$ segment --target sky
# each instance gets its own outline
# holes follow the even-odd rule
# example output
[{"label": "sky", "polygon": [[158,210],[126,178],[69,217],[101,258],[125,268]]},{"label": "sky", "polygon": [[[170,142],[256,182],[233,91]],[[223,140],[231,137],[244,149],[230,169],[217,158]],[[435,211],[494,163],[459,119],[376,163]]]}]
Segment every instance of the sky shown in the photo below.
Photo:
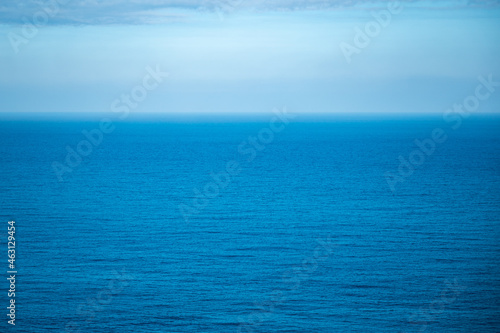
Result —
[{"label": "sky", "polygon": [[[473,93],[478,83],[478,76],[500,78],[500,0],[400,1],[398,6],[395,1],[327,0],[221,0],[71,1],[67,0],[9,1],[0,3],[0,112],[86,112],[111,112],[124,103],[123,95],[132,95],[133,111],[140,113],[265,113],[282,105],[298,113],[439,113]],[[500,112],[500,91],[481,105],[481,112]],[[157,82],[146,79],[151,89],[144,90],[145,79],[151,71],[163,73]]]}]

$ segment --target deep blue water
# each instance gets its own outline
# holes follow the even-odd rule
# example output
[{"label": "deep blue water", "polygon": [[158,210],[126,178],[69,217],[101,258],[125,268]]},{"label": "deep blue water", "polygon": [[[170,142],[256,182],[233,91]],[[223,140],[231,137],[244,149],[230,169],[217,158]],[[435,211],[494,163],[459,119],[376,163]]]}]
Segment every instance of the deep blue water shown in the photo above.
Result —
[{"label": "deep blue water", "polygon": [[[7,323],[7,220],[15,219],[17,248],[16,332],[480,332],[500,332],[500,118],[471,116],[455,131],[440,118],[411,118],[395,120],[365,120],[293,121],[271,139],[262,132],[267,143],[251,149],[248,143],[238,153],[238,146],[270,125],[267,121],[203,123],[148,121],[115,123],[116,128],[60,182],[51,166],[54,161],[65,163],[67,145],[74,148],[85,138],[80,131],[98,128],[97,121],[1,121],[0,131],[1,244],[2,268],[0,332],[12,328]],[[391,192],[385,172],[397,173],[399,155],[407,159],[416,148],[414,139],[425,140],[438,126],[449,137]],[[192,205],[197,192],[212,182],[211,172],[224,172],[228,161],[237,161],[241,169],[223,188],[206,187],[215,192],[206,202],[198,195],[199,208]],[[190,207],[187,224],[178,207]]]}]

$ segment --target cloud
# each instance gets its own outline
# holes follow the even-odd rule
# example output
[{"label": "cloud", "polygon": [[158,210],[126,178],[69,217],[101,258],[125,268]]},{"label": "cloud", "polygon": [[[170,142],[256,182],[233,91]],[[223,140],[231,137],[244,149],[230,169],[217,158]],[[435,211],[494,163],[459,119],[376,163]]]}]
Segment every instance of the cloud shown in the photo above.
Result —
[{"label": "cloud", "polygon": [[[384,6],[393,1],[355,0],[212,0],[73,0],[29,0],[20,2],[15,0],[4,0],[0,5],[0,23],[10,25],[23,24],[25,20],[31,21],[33,16],[37,13],[46,11],[51,14],[47,24],[54,25],[92,25],[115,24],[151,24],[176,22],[195,18],[206,13],[218,13],[228,14],[239,11],[263,12],[276,11],[333,10],[347,8],[370,9]],[[408,6],[429,8],[495,7],[500,5],[500,0],[453,0],[443,1],[419,0],[400,0]]]}]

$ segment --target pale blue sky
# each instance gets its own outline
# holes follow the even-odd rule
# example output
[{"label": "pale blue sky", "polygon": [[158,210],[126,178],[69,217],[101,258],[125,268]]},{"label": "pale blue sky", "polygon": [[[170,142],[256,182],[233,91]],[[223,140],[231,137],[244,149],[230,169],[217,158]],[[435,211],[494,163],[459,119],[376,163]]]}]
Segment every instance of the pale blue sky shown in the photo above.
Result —
[{"label": "pale blue sky", "polygon": [[[492,74],[500,80],[500,14],[499,1],[404,1],[404,11],[392,16],[391,23],[372,39],[369,45],[347,62],[339,46],[343,42],[354,45],[355,27],[364,28],[367,22],[374,20],[371,13],[381,11],[390,2],[380,1],[278,1],[271,4],[267,1],[180,1],[71,1],[71,5],[60,5],[59,11],[38,28],[38,34],[18,45],[17,54],[8,39],[14,35],[22,37],[22,17],[29,19],[42,8],[35,2],[25,1],[23,7],[10,0],[0,6],[0,75],[0,112],[108,112],[113,101],[143,81],[146,66],[158,67],[171,74],[157,89],[153,90],[134,112],[192,113],[203,112],[267,112],[274,107],[285,105],[299,112],[415,112],[438,113],[473,92],[478,76]],[[500,91],[483,106],[485,112],[499,111]]]}]

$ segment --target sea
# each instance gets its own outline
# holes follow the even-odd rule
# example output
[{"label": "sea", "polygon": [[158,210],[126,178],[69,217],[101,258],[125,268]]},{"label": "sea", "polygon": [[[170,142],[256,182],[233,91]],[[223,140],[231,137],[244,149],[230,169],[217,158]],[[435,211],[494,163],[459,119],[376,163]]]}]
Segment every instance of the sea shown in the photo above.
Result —
[{"label": "sea", "polygon": [[[500,115],[477,115],[451,121],[438,116],[291,116],[271,114],[256,118],[194,117],[184,119],[155,117],[127,120],[47,116],[39,119],[1,118],[0,127],[0,259],[0,332],[8,332],[326,332],[500,332]],[[15,237],[15,260],[8,265],[8,236]],[[11,300],[15,300],[14,321],[9,317]],[[15,296],[9,296],[12,285],[11,275],[15,275]],[[15,232],[8,234],[8,226],[15,226]]]}]

